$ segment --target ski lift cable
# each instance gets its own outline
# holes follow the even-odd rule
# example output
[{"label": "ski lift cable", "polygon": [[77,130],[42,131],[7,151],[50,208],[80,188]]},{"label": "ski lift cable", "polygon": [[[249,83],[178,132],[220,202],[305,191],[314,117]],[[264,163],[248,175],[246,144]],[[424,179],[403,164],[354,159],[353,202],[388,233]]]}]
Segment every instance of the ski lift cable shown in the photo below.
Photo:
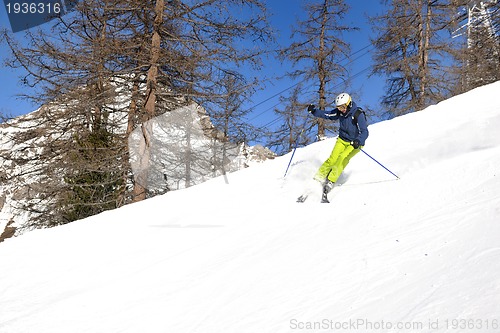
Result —
[{"label": "ski lift cable", "polygon": [[[262,101],[254,105],[246,111],[250,111],[267,102],[277,97],[282,95],[289,90],[301,84],[308,79],[303,79],[269,97]],[[347,56],[340,60],[339,63],[348,60],[350,61],[345,65],[352,64],[356,60],[362,57],[371,52],[371,50],[365,52],[360,56],[357,57],[353,60],[351,60],[353,56],[371,47],[373,48],[373,46],[371,43],[353,53],[349,56]],[[259,117],[270,110],[269,108],[249,119],[251,121]]]},{"label": "ski lift cable", "polygon": [[[280,115],[279,116],[275,118],[269,122],[263,125],[262,124],[262,128],[267,128],[275,123],[280,120],[281,116],[282,117],[284,116]],[[367,66],[362,70],[351,76],[348,78],[350,79],[354,78],[362,74],[372,68],[370,67],[372,66]],[[332,88],[335,88],[341,85],[341,83],[339,83]],[[278,105],[281,103],[279,103],[275,105],[274,104],[273,108]],[[266,111],[268,111],[267,109]]]}]

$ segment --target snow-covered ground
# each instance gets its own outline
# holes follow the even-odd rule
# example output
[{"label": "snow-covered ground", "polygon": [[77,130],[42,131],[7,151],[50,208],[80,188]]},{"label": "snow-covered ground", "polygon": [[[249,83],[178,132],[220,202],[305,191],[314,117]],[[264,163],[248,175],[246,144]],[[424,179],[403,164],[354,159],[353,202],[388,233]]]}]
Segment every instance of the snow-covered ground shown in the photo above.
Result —
[{"label": "snow-covered ground", "polygon": [[330,196],[331,204],[318,204],[319,192],[302,204],[295,203],[295,198],[312,185],[310,179],[333,147],[334,138],[297,150],[287,177],[283,179],[289,155],[183,190],[177,191],[61,227],[37,231],[0,243],[0,333],[157,332],[171,333],[392,332],[500,332],[500,103],[498,82],[445,101],[420,112],[370,126],[370,134],[365,150],[400,176],[399,181],[361,152],[353,159]]}]

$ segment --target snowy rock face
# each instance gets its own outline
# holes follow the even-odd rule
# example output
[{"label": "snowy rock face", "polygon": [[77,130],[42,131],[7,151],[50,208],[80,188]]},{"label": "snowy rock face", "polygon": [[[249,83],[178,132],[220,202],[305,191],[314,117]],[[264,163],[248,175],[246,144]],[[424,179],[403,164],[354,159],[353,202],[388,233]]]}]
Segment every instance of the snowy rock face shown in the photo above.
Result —
[{"label": "snowy rock face", "polygon": [[[206,111],[198,105],[192,104],[174,108],[138,127],[128,136],[128,144],[131,173],[130,181],[138,182],[154,195],[195,185],[228,172],[232,172],[275,157],[270,150],[261,146],[252,147],[245,144],[235,144],[224,138],[223,134],[214,128]],[[38,171],[37,156],[43,153],[42,142],[47,139],[45,127],[53,131],[49,121],[50,115],[45,106],[33,113],[16,118],[7,123],[0,125],[0,240],[11,234],[13,228],[21,229],[30,218],[30,214],[20,208],[29,201],[39,196],[39,178],[48,176]],[[118,120],[118,130],[125,134],[127,118],[125,114],[121,116],[114,115]],[[71,133],[62,131],[60,135],[72,141]],[[52,182],[63,182],[62,177],[55,177]],[[148,145],[145,144],[145,133],[147,133]]]},{"label": "snowy rock face", "polygon": [[250,147],[245,144],[239,144],[233,143],[226,139],[222,133],[213,127],[209,117],[203,108],[195,104],[191,104],[172,110],[154,118],[134,130],[128,138],[128,143],[131,166],[136,181],[146,188],[151,191],[160,192],[166,188],[173,190],[181,189],[200,183],[228,172],[233,172],[257,162],[261,162],[275,156],[270,150],[261,146]]}]

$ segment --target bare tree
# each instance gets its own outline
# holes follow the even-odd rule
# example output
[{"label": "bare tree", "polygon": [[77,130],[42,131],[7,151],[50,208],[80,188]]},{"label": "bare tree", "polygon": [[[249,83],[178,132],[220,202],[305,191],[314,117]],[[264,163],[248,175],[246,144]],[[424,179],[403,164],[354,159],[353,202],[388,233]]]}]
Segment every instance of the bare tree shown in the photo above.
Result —
[{"label": "bare tree", "polygon": [[[342,0],[322,0],[308,3],[305,8],[307,19],[297,23],[292,35],[293,43],[281,51],[282,58],[291,61],[296,69],[288,74],[293,78],[299,78],[304,81],[314,81],[318,88],[319,109],[325,109],[327,105],[326,100],[331,92],[328,88],[328,84],[337,80],[345,80],[348,70],[340,65],[340,61],[349,57],[350,47],[342,38],[342,33],[354,30],[358,28],[341,25],[342,20],[350,7]],[[325,122],[321,119],[316,119],[318,127],[318,138],[325,136]]]},{"label": "bare tree", "polygon": [[454,81],[450,75],[452,64],[453,45],[439,35],[445,33],[449,21],[447,1],[434,0],[419,0],[415,1],[401,0],[392,0],[390,4],[390,10],[380,16],[372,18],[374,30],[378,32],[377,37],[372,41],[376,48],[373,73],[387,76],[387,89],[383,102],[392,114],[398,115],[419,110],[432,103],[437,102],[449,96],[452,89],[449,83]]},{"label": "bare tree", "polygon": [[[18,142],[27,154],[5,152],[4,160],[19,164],[30,164],[30,169],[10,174],[27,187],[24,208],[36,213],[42,221],[35,225],[60,224],[148,197],[147,185],[130,178],[132,172],[129,162],[128,136],[137,128],[141,128],[146,146],[140,154],[147,174],[152,131],[147,126],[150,119],[193,101],[202,104],[211,99],[212,93],[217,92],[223,83],[218,80],[221,74],[232,71],[244,64],[258,66],[262,49],[258,47],[241,48],[242,41],[250,39],[256,44],[270,39],[270,30],[265,18],[265,7],[260,0],[228,1],[166,1],[84,0],[77,4],[74,12],[54,21],[51,30],[27,31],[25,37],[28,43],[21,45],[8,33],[3,36],[13,51],[10,66],[27,71],[21,82],[37,89],[37,93],[30,96],[24,96],[43,106],[38,112],[8,124],[20,129],[11,143]],[[36,184],[28,182],[28,173],[37,177]],[[238,17],[232,13],[245,9],[245,15]],[[130,184],[134,187],[132,193],[127,189]]]},{"label": "bare tree", "polygon": [[[219,79],[235,73],[240,76],[233,68],[243,65],[258,66],[263,49],[258,45],[271,39],[270,30],[265,17],[265,7],[260,0],[228,1],[215,1],[207,0],[191,4],[185,1],[156,1],[154,15],[154,27],[148,27],[148,4],[138,0],[141,10],[137,11],[141,24],[136,30],[147,32],[152,30],[152,44],[145,47],[150,51],[150,62],[138,59],[139,68],[147,67],[147,93],[145,100],[147,104],[142,121],[143,125],[152,117],[159,114],[159,99],[171,95],[185,97],[188,101],[194,101],[206,108],[213,117],[217,114],[213,107],[214,102],[226,94],[225,89],[226,81]],[[143,200],[146,196],[146,189],[138,186],[136,181],[135,200]],[[147,163],[148,158],[147,153],[148,146],[147,134],[150,130],[143,128],[146,148],[140,157]],[[253,41],[252,47],[242,48],[239,43],[249,39]],[[234,12],[243,10],[248,12],[242,17],[235,16]],[[191,158],[186,158],[186,169],[190,168]],[[233,112],[231,119],[243,116]],[[160,85],[169,89],[157,89]],[[148,170],[146,164],[143,170]]]},{"label": "bare tree", "polygon": [[70,222],[110,208],[115,208],[123,204],[125,161],[124,136],[119,130],[124,106],[118,103],[120,84],[110,79],[120,72],[120,65],[113,47],[121,30],[119,17],[120,13],[113,10],[108,1],[99,5],[88,0],[85,4],[78,5],[75,14],[55,22],[52,31],[27,32],[25,36],[29,42],[21,46],[9,35],[4,35],[13,53],[10,66],[25,69],[23,83],[38,90],[36,94],[26,97],[44,106],[28,117],[20,118],[9,124],[19,129],[19,134],[11,139],[33,152],[29,155],[10,154],[3,159],[15,159],[17,163],[30,164],[30,169],[10,176],[19,179],[37,179],[33,183],[23,182],[27,188],[36,188],[36,197],[24,199],[23,208],[35,214],[31,220],[33,226],[55,225]]},{"label": "bare tree", "polygon": [[450,26],[454,39],[460,42],[454,53],[455,59],[458,65],[456,72],[461,79],[457,80],[456,93],[461,93],[482,85],[494,82],[500,79],[500,4],[496,1],[475,1],[455,0],[450,3]]},{"label": "bare tree", "polygon": [[213,129],[208,136],[212,138],[212,143],[211,148],[213,152],[212,162],[215,175],[219,171],[225,176],[230,164],[236,157],[240,150],[244,150],[249,142],[253,141],[263,136],[263,131],[255,126],[249,123],[246,117],[252,110],[244,107],[244,103],[248,102],[257,85],[256,81],[248,82],[243,76],[233,72],[225,72],[221,74],[219,81],[221,83],[211,103],[206,103],[213,125]]},{"label": "bare tree", "polygon": [[308,145],[311,141],[311,132],[315,124],[309,121],[307,114],[305,111],[306,107],[309,103],[301,102],[299,96],[303,89],[302,85],[297,85],[293,90],[289,97],[281,97],[280,100],[284,107],[283,109],[275,109],[275,113],[279,115],[283,120],[278,128],[272,132],[268,134],[269,138],[267,146],[274,149],[278,155],[281,155],[290,152],[294,147]]}]

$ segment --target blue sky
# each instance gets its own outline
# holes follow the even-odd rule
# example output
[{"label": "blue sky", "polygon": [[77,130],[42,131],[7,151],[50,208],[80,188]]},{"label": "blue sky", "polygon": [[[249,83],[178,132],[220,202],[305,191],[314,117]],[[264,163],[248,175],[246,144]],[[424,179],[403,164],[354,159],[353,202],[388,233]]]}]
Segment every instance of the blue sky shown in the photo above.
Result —
[{"label": "blue sky", "polygon": [[[379,111],[379,103],[383,92],[384,80],[377,77],[368,78],[371,62],[371,49],[369,39],[373,34],[366,15],[373,15],[382,11],[384,7],[379,0],[347,0],[347,4],[351,7],[343,23],[361,29],[345,35],[346,41],[350,43],[352,52],[360,51],[351,58],[350,76],[354,76],[349,89],[340,85],[334,86],[333,95],[347,90],[360,96],[359,105]],[[282,75],[292,68],[283,65],[273,57],[269,57],[265,61],[263,70],[250,73],[261,78],[267,77],[272,79],[264,88],[253,96],[252,101],[245,106],[254,111],[250,116],[256,124],[263,125],[276,118],[273,112],[273,107],[279,107],[279,95],[287,96],[295,82],[288,79],[273,79]],[[16,95],[25,92],[27,88],[22,86],[19,82],[19,76],[23,74],[0,65],[0,112],[15,115],[25,114],[34,110],[39,107],[28,102],[17,99]],[[302,6],[305,0],[271,0],[267,2],[271,16],[271,22],[278,33],[278,43],[285,45],[289,40],[291,32],[290,28],[295,24],[298,18],[304,17]],[[0,29],[6,28],[10,30],[4,5],[0,7]],[[302,100],[315,103],[314,87],[305,91]],[[8,52],[5,45],[0,44],[0,54],[3,58]],[[16,35],[22,38],[22,32]]]}]

